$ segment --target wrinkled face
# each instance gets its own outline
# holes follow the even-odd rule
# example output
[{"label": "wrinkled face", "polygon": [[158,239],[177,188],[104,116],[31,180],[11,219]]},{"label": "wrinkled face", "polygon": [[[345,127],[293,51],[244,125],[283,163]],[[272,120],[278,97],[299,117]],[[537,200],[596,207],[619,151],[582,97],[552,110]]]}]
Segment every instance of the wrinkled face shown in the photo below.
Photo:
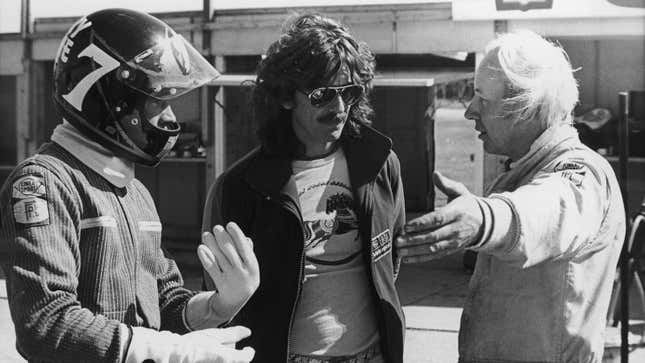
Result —
[{"label": "wrinkled face", "polygon": [[508,156],[512,156],[513,142],[513,136],[516,131],[516,126],[514,120],[508,117],[503,105],[503,99],[505,92],[505,78],[499,69],[499,64],[496,58],[496,52],[492,51],[485,56],[476,72],[475,81],[475,95],[465,113],[466,118],[475,121],[475,129],[480,133],[479,137],[483,142],[484,150],[490,153]]},{"label": "wrinkled face", "polygon": [[[346,104],[339,93],[328,103],[318,107],[312,105],[308,97],[304,92],[311,92],[311,90],[303,90],[301,91],[296,91],[292,103],[284,104],[283,107],[292,109],[292,126],[295,133],[299,140],[305,147],[304,155],[308,157],[314,157],[322,155],[332,150],[339,139],[346,123],[351,105]],[[344,86],[352,84],[349,70],[343,66],[330,84],[320,86]]]}]

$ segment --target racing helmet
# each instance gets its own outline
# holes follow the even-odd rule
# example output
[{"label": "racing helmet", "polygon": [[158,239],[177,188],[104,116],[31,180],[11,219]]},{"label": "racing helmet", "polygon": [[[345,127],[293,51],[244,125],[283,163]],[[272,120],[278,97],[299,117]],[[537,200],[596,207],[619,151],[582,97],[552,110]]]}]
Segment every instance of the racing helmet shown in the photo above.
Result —
[{"label": "racing helmet", "polygon": [[77,21],[68,31],[61,42],[54,63],[54,103],[61,116],[86,136],[121,157],[139,164],[153,166],[172,148],[180,132],[180,125],[176,122],[165,122],[163,126],[150,123],[143,110],[146,100],[151,97],[163,101],[174,99],[216,78],[219,74],[194,47],[162,21],[146,13],[125,9],[105,9],[88,15]]}]

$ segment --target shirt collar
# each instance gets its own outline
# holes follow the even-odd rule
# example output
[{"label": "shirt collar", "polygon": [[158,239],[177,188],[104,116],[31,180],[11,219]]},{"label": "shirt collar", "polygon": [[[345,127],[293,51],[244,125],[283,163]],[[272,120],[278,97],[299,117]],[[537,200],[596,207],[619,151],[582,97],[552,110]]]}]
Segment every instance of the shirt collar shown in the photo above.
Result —
[{"label": "shirt collar", "polygon": [[84,164],[99,174],[109,182],[119,188],[125,187],[134,177],[134,163],[116,156],[110,151],[99,144],[89,140],[83,135],[72,125],[64,119],[64,122],[55,128],[51,137],[52,141],[58,144],[77,158]]},{"label": "shirt collar", "polygon": [[552,149],[555,145],[559,144],[563,141],[574,137],[577,138],[578,136],[576,129],[569,124],[557,124],[559,125],[554,125],[546,129],[532,144],[526,154],[516,161],[511,162],[509,166],[512,169],[523,164],[527,163],[535,157],[542,155]]}]

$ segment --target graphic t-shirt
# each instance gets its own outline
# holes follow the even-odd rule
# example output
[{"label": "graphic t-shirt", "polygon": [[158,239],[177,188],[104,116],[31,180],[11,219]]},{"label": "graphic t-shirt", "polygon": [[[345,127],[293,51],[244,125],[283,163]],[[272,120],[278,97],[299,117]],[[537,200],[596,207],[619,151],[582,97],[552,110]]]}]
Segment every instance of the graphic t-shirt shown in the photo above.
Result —
[{"label": "graphic t-shirt", "polygon": [[305,238],[305,278],[293,323],[291,334],[291,353],[310,355],[339,356],[359,353],[378,340],[378,333],[375,309],[362,250],[362,245],[345,156],[341,148],[327,157],[313,160],[294,160],[292,166],[304,222]]}]

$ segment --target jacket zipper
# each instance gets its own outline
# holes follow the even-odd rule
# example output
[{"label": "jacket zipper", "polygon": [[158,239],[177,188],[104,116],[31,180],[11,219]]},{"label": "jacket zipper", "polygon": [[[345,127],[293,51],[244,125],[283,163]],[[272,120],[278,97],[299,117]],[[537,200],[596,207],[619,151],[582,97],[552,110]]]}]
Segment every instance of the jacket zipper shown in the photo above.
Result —
[{"label": "jacket zipper", "polygon": [[[291,312],[289,322],[286,352],[286,358],[285,362],[288,362],[289,355],[291,343],[291,333],[294,317],[299,300],[303,281],[302,281],[304,269],[304,241],[302,244],[303,248],[300,253],[299,258],[298,281],[296,292],[296,297],[294,302],[291,308]],[[288,199],[289,203],[284,204],[284,208],[286,209],[296,217],[297,217],[299,222],[299,226],[301,233],[303,241],[305,237],[304,232],[302,225],[303,218],[300,209],[296,207],[296,203],[289,197]],[[266,199],[271,199],[271,196]]]},{"label": "jacket zipper", "polygon": [[371,245],[372,219],[373,210],[372,203],[372,198],[374,186],[373,182],[370,182],[366,188],[364,192],[365,197],[363,202],[365,206],[361,217],[366,220],[365,225],[366,230],[360,233],[365,233],[364,240],[364,248],[366,248],[367,257],[366,261],[369,266],[367,270],[369,274],[369,280],[373,287],[378,297],[381,298],[381,297],[374,283],[374,277],[373,279],[374,271],[373,272],[374,265],[374,261],[372,261],[372,243]]},{"label": "jacket zipper", "polygon": [[[361,218],[366,219],[365,226],[365,234],[364,245],[366,249],[367,256],[365,259],[369,267],[367,268],[369,281],[378,299],[383,299],[374,281],[374,271],[375,265],[372,259],[372,243],[371,238],[372,228],[373,212],[372,199],[374,187],[374,183],[370,182],[364,192],[365,197],[363,202],[365,206]],[[381,320],[386,314],[378,300],[374,302],[377,306],[375,306],[380,313],[376,318],[378,323],[377,326],[381,326],[383,322]],[[387,331],[381,331],[379,328],[379,337],[381,346],[383,346],[384,339],[386,339]],[[388,353],[384,350],[382,354],[386,355]]]},{"label": "jacket zipper", "polygon": [[[121,198],[118,194],[116,190],[112,186],[112,191],[116,198],[118,202],[125,219],[128,230],[132,244],[133,250],[134,265],[133,268],[134,295],[135,311],[135,324],[139,324],[137,317],[139,312],[139,308],[137,280],[139,262],[138,259],[139,258],[138,247],[132,227],[132,223]],[[143,317],[140,318],[143,320]]]},{"label": "jacket zipper", "polygon": [[[303,283],[302,279],[304,267],[304,248],[300,255],[300,264],[298,274],[298,283],[296,293],[296,298],[292,306],[289,323],[287,344],[286,353],[287,358],[286,363],[288,360],[292,338],[291,333],[294,317],[299,300],[300,296],[301,288]],[[304,232],[302,232],[303,236],[304,239]]]}]

